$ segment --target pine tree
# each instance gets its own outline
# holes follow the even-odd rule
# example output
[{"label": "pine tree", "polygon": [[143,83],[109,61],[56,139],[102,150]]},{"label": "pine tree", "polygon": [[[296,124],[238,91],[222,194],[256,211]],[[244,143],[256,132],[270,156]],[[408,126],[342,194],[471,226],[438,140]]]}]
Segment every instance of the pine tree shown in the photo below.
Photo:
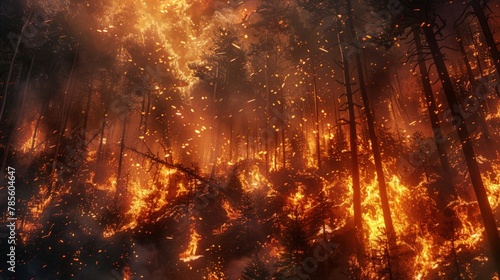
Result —
[{"label": "pine tree", "polygon": [[[495,220],[482,178],[469,129],[462,111],[462,106],[459,101],[445,61],[444,55],[438,39],[446,24],[442,19],[439,13],[445,4],[449,4],[449,1],[422,1],[404,1],[399,3],[400,12],[391,18],[392,23],[385,25],[384,36],[378,37],[383,39],[393,38],[402,34],[407,30],[417,30],[423,33],[427,42],[427,46],[414,50],[418,53],[427,50],[431,54],[434,65],[442,86],[452,120],[452,124],[458,135],[470,178],[477,200],[485,228],[490,250],[493,257],[491,260],[497,271],[500,272],[500,238]],[[383,12],[387,10],[387,1],[376,1],[369,1],[374,10]],[[392,43],[386,40],[385,44],[390,46]]]},{"label": "pine tree", "polygon": [[242,280],[267,280],[271,279],[271,275],[264,262],[260,259],[258,255],[256,255],[252,257],[252,258],[247,264],[240,278]]}]

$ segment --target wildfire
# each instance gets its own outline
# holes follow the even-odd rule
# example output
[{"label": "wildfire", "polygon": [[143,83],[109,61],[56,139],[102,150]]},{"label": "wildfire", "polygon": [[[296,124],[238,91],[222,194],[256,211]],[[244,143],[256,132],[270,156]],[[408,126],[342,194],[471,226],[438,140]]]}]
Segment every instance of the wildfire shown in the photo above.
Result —
[{"label": "wildfire", "polygon": [[[500,113],[495,92],[486,98],[484,115],[462,111],[467,123],[457,135],[470,139],[474,145],[445,138],[465,150],[444,147],[451,171],[446,173],[444,154],[423,153],[411,142],[437,126],[425,127],[427,120],[419,117],[431,109],[428,100],[411,93],[404,99],[407,77],[398,77],[397,86],[370,83],[379,69],[388,69],[390,53],[378,56],[376,64],[369,55],[351,60],[350,41],[338,54],[333,45],[345,46],[340,40],[349,30],[341,30],[337,37],[322,31],[304,32],[314,28],[304,17],[297,21],[291,15],[316,17],[313,11],[301,7],[318,1],[284,2],[289,14],[276,22],[275,33],[264,19],[275,16],[273,1],[123,0],[100,4],[96,1],[70,2],[33,1],[33,6],[45,11],[27,20],[35,33],[54,28],[54,34],[44,34],[44,40],[52,40],[55,33],[65,43],[51,51],[52,44],[30,50],[30,39],[20,40],[11,62],[15,77],[8,81],[3,99],[26,108],[39,101],[16,100],[19,81],[26,82],[26,89],[39,89],[48,100],[34,110],[2,128],[13,148],[2,146],[5,164],[18,159],[17,167],[31,173],[19,175],[17,193],[34,177],[34,192],[26,191],[14,201],[20,209],[19,237],[24,249],[44,241],[70,245],[55,249],[65,258],[75,248],[74,261],[82,264],[93,247],[74,236],[91,236],[101,243],[115,247],[124,261],[111,264],[128,280],[136,276],[129,261],[143,255],[143,248],[174,248],[177,268],[194,270],[206,280],[226,277],[237,253],[243,253],[238,262],[253,254],[266,254],[266,265],[256,262],[257,270],[264,270],[274,264],[290,266],[292,270],[308,259],[309,246],[330,239],[352,245],[351,238],[356,239],[356,250],[346,249],[339,263],[357,268],[369,279],[383,279],[394,259],[405,270],[403,279],[472,278],[488,263],[487,237],[494,231],[494,223],[481,223],[487,199],[473,199],[472,181],[476,192],[483,182],[494,216],[500,212],[500,156],[498,148]],[[475,61],[465,63],[480,77],[496,72],[492,58],[483,58],[480,33],[471,34]],[[435,95],[442,136],[456,135],[444,111],[451,107],[432,83],[430,95]],[[398,173],[395,156],[413,157],[416,148],[426,162],[413,165],[415,172],[408,178]],[[466,73],[455,66],[449,70],[453,86],[441,84],[447,99],[468,93],[458,91]],[[441,207],[439,186],[443,180],[454,181],[457,198]],[[46,56],[60,56],[63,63],[39,67],[41,49]],[[429,68],[431,80],[443,81],[442,63],[435,62]],[[374,117],[367,108],[365,90],[380,100]],[[361,201],[353,201],[353,175],[359,175]],[[389,201],[382,201],[379,179],[381,164]],[[66,27],[72,12],[89,23]],[[432,50],[431,33],[426,36],[428,59],[439,57]],[[317,276],[327,270],[332,258],[317,267]],[[475,132],[466,132],[481,116],[482,126]],[[4,110],[3,120],[12,121],[14,109]],[[29,257],[47,256],[38,247]],[[396,88],[390,101],[382,91]],[[477,162],[482,177],[471,172]],[[354,205],[361,202],[361,211],[354,216]],[[24,67],[32,55],[35,67]],[[337,77],[343,68],[346,74],[342,83]],[[339,13],[339,29],[347,17]],[[362,53],[373,47],[369,44],[358,50]],[[214,212],[214,228],[207,229]],[[130,248],[121,243],[134,239]],[[189,230],[179,222],[189,220]],[[84,36],[90,43],[84,45],[79,36]],[[380,155],[374,145],[378,136]],[[49,69],[63,72],[48,75]],[[399,129],[397,117],[405,122]],[[341,104],[349,91],[348,103]],[[36,266],[33,258],[25,264]],[[213,244],[204,254],[205,244]],[[487,141],[493,147],[481,147]]]},{"label": "wildfire", "polygon": [[201,237],[196,231],[193,224],[190,229],[190,240],[187,248],[186,251],[180,254],[179,255],[180,260],[184,261],[185,262],[189,262],[200,258],[204,256],[202,255],[196,255],[198,244],[198,243],[201,239]]},{"label": "wildfire", "polygon": [[37,128],[37,123],[39,123],[39,120],[35,119],[26,126],[25,132],[20,135],[26,139],[24,140],[19,139],[19,148],[23,153],[32,152],[42,151],[45,149],[45,145],[43,142],[44,133],[38,126]]}]

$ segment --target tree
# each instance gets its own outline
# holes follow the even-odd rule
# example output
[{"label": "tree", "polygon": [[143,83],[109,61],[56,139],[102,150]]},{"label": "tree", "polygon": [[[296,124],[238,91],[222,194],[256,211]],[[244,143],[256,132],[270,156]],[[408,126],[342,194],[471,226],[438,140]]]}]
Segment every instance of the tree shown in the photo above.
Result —
[{"label": "tree", "polygon": [[265,149],[265,160],[267,169],[269,171],[271,150],[270,144],[274,142],[274,169],[277,170],[277,162],[279,155],[279,140],[278,131],[281,132],[281,155],[282,167],[286,168],[286,119],[284,118],[286,105],[284,87],[286,77],[284,70],[289,66],[286,54],[290,47],[288,40],[290,33],[290,4],[282,0],[263,0],[257,8],[256,15],[257,19],[249,25],[256,33],[257,42],[250,45],[250,53],[252,65],[258,73],[256,79],[261,79],[265,83],[259,82],[259,88],[264,88],[265,98],[265,129],[263,133]]},{"label": "tree", "polygon": [[[497,47],[497,43],[495,41],[490,27],[488,23],[488,19],[485,14],[484,11],[485,6],[487,6],[487,0],[485,0],[483,5],[481,4],[481,0],[471,0],[470,3],[473,9],[473,11],[480,25],[483,32],[484,37],[492,58],[498,74],[500,71],[500,54]],[[500,97],[500,94],[497,90],[497,95],[498,93]]]},{"label": "tree", "polygon": [[[213,87],[213,92],[212,99],[214,103],[214,119],[216,122],[216,126],[212,140],[212,169],[211,176],[214,177],[217,169],[217,161],[221,148],[221,141],[220,137],[223,133],[225,126],[229,126],[229,131],[230,136],[229,143],[233,142],[233,131],[235,128],[232,124],[239,115],[239,107],[236,101],[248,99],[249,87],[246,64],[246,52],[242,47],[237,29],[230,27],[219,27],[214,34],[213,43],[209,52],[203,55],[200,62],[190,64],[189,67],[192,71],[194,76]],[[226,119],[222,116],[230,116]],[[232,152],[232,146],[228,149]],[[246,133],[245,131],[240,134]]]},{"label": "tree", "polygon": [[[458,99],[445,62],[445,59],[438,41],[438,36],[444,27],[445,23],[440,16],[439,11],[449,1],[422,1],[404,1],[400,2],[401,9],[399,13],[391,17],[391,23],[386,26],[384,30],[384,35],[377,38],[387,38],[387,34],[394,37],[402,34],[407,30],[420,30],[425,36],[427,43],[426,47],[430,53],[440,80],[448,105],[448,109],[447,114],[452,117],[452,124],[456,130],[460,141],[462,150],[467,166],[469,175],[476,197],[486,231],[486,235],[488,240],[492,257],[492,263],[500,274],[500,238],[494,217],[482,179],[469,130],[466,124],[466,120],[462,112],[462,106]],[[387,1],[370,1],[373,8],[378,11],[386,11],[387,7]],[[425,52],[423,47],[414,51],[421,52]]]},{"label": "tree", "polygon": [[[367,91],[365,81],[360,55],[361,50],[350,50],[354,52],[360,90],[361,94],[368,127],[369,134],[375,165],[382,209],[387,235],[389,246],[389,252],[396,250],[397,245],[396,242],[396,235],[393,224],[387,191],[387,186],[384,173],[378,138],[376,133],[374,116],[371,108]],[[347,22],[347,28],[354,40],[353,44],[356,43],[357,37],[354,26],[351,0],[346,0]],[[352,44],[350,47],[351,48],[355,48]]]},{"label": "tree", "polygon": [[[418,64],[425,98],[425,102],[429,115],[429,117],[433,131],[433,135],[437,150],[441,166],[442,174],[442,178],[445,184],[445,188],[439,188],[440,196],[443,200],[442,204],[446,206],[448,202],[456,198],[456,191],[452,181],[452,175],[449,161],[444,140],[439,118],[437,114],[438,110],[432,89],[424,55],[420,52],[418,52]],[[413,32],[416,49],[422,49],[422,45],[420,37],[420,31],[416,29]]]},{"label": "tree", "polygon": [[[329,28],[337,31],[337,37],[341,60],[341,66],[343,73],[343,84],[345,88],[345,94],[347,101],[347,108],[349,119],[345,120],[349,125],[349,141],[351,160],[351,170],[353,195],[354,220],[356,236],[356,253],[358,262],[363,266],[365,253],[364,244],[364,235],[362,219],[361,196],[360,175],[358,155],[358,142],[357,127],[355,111],[355,100],[352,85],[352,80],[350,67],[349,63],[350,59],[350,46],[345,34],[352,32],[346,22],[334,18],[334,24]],[[340,10],[342,5],[342,1],[330,1],[317,0],[313,1],[305,1],[300,4],[307,10],[316,15],[318,21],[324,20],[325,15],[327,17],[340,14]]]},{"label": "tree", "polygon": [[301,271],[302,262],[306,256],[306,255],[309,250],[309,236],[306,230],[306,224],[303,217],[303,213],[299,209],[299,205],[290,211],[292,211],[284,226],[285,228],[281,243],[284,248],[284,252],[280,256],[280,260],[277,265],[277,270],[274,276],[278,279],[289,279],[295,277],[299,277],[298,275],[302,273]]},{"label": "tree", "polygon": [[258,255],[257,254],[252,257],[252,258],[247,264],[240,278],[242,280],[267,280],[271,279],[271,275],[264,262],[260,259]]}]

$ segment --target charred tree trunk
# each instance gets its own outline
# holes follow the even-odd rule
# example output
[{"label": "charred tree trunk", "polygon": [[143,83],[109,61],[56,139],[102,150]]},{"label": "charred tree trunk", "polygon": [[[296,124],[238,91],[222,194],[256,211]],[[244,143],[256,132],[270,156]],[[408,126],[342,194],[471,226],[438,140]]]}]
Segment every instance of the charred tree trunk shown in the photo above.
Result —
[{"label": "charred tree trunk", "polygon": [[[472,0],[471,4],[475,15],[481,27],[487,45],[490,52],[491,57],[495,66],[497,70],[497,74],[500,75],[500,55],[490,28],[488,22],[487,18],[482,8],[479,0]],[[500,97],[500,94],[497,90],[497,93]]]},{"label": "charred tree trunk", "polygon": [[35,59],[35,55],[33,55],[33,57],[31,61],[30,67],[28,71],[26,80],[23,92],[20,103],[19,108],[16,113],[16,116],[13,122],[12,128],[10,133],[9,134],[6,146],[3,155],[3,157],[0,170],[4,171],[7,163],[8,156],[9,158],[10,147],[12,143],[13,137],[18,127],[18,123],[22,123],[21,119],[22,119],[21,115],[24,111],[24,106],[26,98],[27,90],[30,82],[31,74],[33,66]]},{"label": "charred tree trunk", "polygon": [[[468,59],[464,44],[459,30],[457,30],[457,41],[459,45],[460,52],[466,68],[468,79],[469,79],[470,87],[473,91],[475,89],[476,83],[472,69],[470,65],[469,59]],[[486,141],[489,146],[493,146],[493,144],[487,123],[486,122],[484,108],[484,102],[479,100],[476,102],[480,102],[478,110],[479,121]]]},{"label": "charred tree trunk", "polygon": [[[365,83],[361,60],[359,53],[356,49],[354,54],[356,63],[361,95],[366,116],[368,128],[368,132],[373,152],[379,190],[382,207],[384,222],[386,228],[389,245],[389,250],[396,250],[396,235],[393,224],[387,191],[386,183],[383,168],[381,154],[379,148],[379,142],[376,134],[374,117],[370,105]],[[354,38],[355,34],[351,4],[351,0],[347,0],[347,22],[349,30]]]},{"label": "charred tree trunk", "polygon": [[[83,134],[83,139],[85,145],[85,141],[87,132],[88,121],[89,117],[90,105],[91,105],[92,89],[90,85],[89,90],[86,103],[84,115]],[[92,81],[91,79],[91,83],[92,85]]]},{"label": "charred tree trunk", "polygon": [[349,122],[349,139],[350,145],[352,182],[353,194],[353,203],[354,215],[356,253],[357,259],[360,266],[364,265],[365,252],[364,245],[364,235],[362,223],[361,202],[361,197],[360,176],[358,159],[357,136],[356,122],[354,106],[353,94],[351,86],[351,79],[350,74],[349,61],[345,47],[344,36],[340,31],[338,35],[340,50],[342,58],[343,70],[346,95],[348,104]]},{"label": "charred tree trunk", "polygon": [[458,101],[442,54],[433,29],[433,25],[423,25],[423,30],[437,70],[453,119],[453,124],[457,131],[461,144],[468,170],[476,196],[483,221],[492,256],[492,263],[500,274],[500,239],[496,223],[481,176],[481,173],[478,165],[470,136],[460,105]]},{"label": "charred tree trunk", "polygon": [[147,93],[147,100],[145,113],[144,120],[144,137],[146,137],[148,132],[148,121],[150,112],[151,104],[151,92],[153,91],[148,90]]},{"label": "charred tree trunk", "polygon": [[[445,187],[438,190],[440,193],[440,197],[443,199],[442,204],[444,208],[448,203],[448,202],[456,198],[456,191],[452,180],[451,169],[445,145],[446,141],[443,137],[443,132],[440,125],[438,114],[437,115],[438,110],[433,93],[428,71],[423,55],[419,51],[418,56],[418,61],[426,104],[429,113],[429,117],[433,131],[433,135],[441,166],[443,180],[445,183]],[[422,49],[422,46],[419,29],[415,29],[413,32],[415,42],[417,50]]]},{"label": "charred tree trunk", "polygon": [[249,160],[250,148],[250,125],[248,122],[247,126],[248,125],[246,132],[246,155],[245,159]]},{"label": "charred tree trunk", "polygon": [[33,152],[35,148],[36,142],[35,144],[41,119],[43,118],[43,112],[47,111],[46,110],[46,106],[44,106],[41,112],[40,112],[36,122],[32,138],[31,146],[30,151]]},{"label": "charred tree trunk", "polygon": [[[229,131],[229,162],[233,162],[233,122],[234,122],[232,114],[231,115],[229,118],[229,126],[230,124]],[[237,159],[237,154],[236,157]]]},{"label": "charred tree trunk", "polygon": [[320,141],[319,120],[319,110],[317,92],[317,88],[316,77],[314,61],[312,57],[311,58],[312,71],[313,79],[313,85],[314,111],[314,115],[315,121],[314,119],[315,129],[316,153],[318,170],[319,169],[321,169],[321,152]]},{"label": "charred tree trunk", "polygon": [[63,96],[61,115],[59,122],[60,124],[59,128],[57,141],[55,147],[54,158],[52,164],[52,171],[51,169],[52,177],[52,186],[49,190],[49,194],[56,185],[58,180],[57,175],[57,162],[59,154],[60,148],[65,131],[67,118],[66,117],[67,113],[66,110],[68,93],[72,78],[75,66],[78,53],[79,44],[76,44],[76,47],[73,61],[68,79],[65,90]]},{"label": "charred tree trunk", "polygon": [[105,109],[103,114],[102,123],[100,134],[99,146],[98,146],[96,163],[95,178],[94,182],[101,182],[104,177],[102,166],[103,155],[104,137],[105,130],[107,119],[106,121],[107,113],[107,109]]},{"label": "charred tree trunk", "polygon": [[219,138],[218,140],[220,129],[220,116],[218,112],[217,105],[218,78],[219,69],[218,65],[216,68],[216,72],[214,88],[213,96],[214,100],[214,113],[218,124],[216,129],[215,130],[215,136],[213,133],[212,140],[212,160],[211,158],[212,163],[211,178],[215,178],[216,169],[217,161],[218,144]]},{"label": "charred tree trunk", "polygon": [[14,53],[11,60],[9,69],[5,85],[4,95],[3,96],[2,105],[0,111],[0,124],[2,120],[7,100],[9,87],[10,82],[14,68],[15,60],[16,60],[19,49],[23,36],[23,34],[26,28],[31,21],[30,20],[33,12],[30,12],[28,18],[24,24],[21,30]]},{"label": "charred tree trunk", "polygon": [[125,117],[124,119],[122,131],[120,143],[120,149],[118,166],[116,184],[116,188],[114,198],[114,204],[117,205],[124,188],[124,179],[122,178],[123,164],[123,154],[125,146],[125,142],[126,130],[128,118],[128,112],[125,112]]},{"label": "charred tree trunk", "polygon": [[269,88],[268,67],[268,60],[267,58],[268,56],[266,52],[265,57],[264,73],[265,77],[266,97],[266,114],[265,119],[266,117],[265,133],[264,137],[265,145],[265,174],[267,175],[269,171],[269,143],[270,123],[270,103],[271,105],[270,98]]},{"label": "charred tree trunk", "polygon": [[280,96],[281,102],[280,106],[281,114],[281,124],[282,152],[282,158],[283,170],[286,169],[286,136],[285,129],[286,125],[285,112],[285,100],[284,96],[283,89],[282,87],[279,87]]}]

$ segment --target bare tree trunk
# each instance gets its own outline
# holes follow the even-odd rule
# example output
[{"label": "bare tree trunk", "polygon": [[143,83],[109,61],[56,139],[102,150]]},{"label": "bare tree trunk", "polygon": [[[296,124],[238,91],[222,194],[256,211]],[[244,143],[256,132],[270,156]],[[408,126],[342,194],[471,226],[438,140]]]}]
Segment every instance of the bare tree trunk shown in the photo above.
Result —
[{"label": "bare tree trunk", "polygon": [[39,127],[40,123],[41,120],[43,116],[43,112],[47,111],[46,110],[46,106],[44,106],[44,107],[41,112],[40,112],[36,122],[33,134],[32,139],[31,145],[30,152],[33,152],[35,148],[35,143],[38,132]]},{"label": "bare tree trunk", "polygon": [[30,22],[31,16],[33,12],[30,12],[28,18],[22,28],[17,43],[10,65],[5,85],[5,87],[2,104],[0,111],[0,124],[2,122],[5,107],[8,95],[8,91],[11,78],[14,67],[15,60],[16,60],[19,49],[22,39],[24,35],[24,32],[27,26]]},{"label": "bare tree trunk", "polygon": [[234,122],[232,114],[229,118],[230,125],[229,132],[229,162],[232,162],[233,158],[233,120]]},{"label": "bare tree trunk", "polygon": [[107,120],[106,121],[107,113],[107,109],[105,109],[103,114],[102,123],[100,134],[99,147],[98,145],[96,164],[95,176],[95,180],[93,181],[100,182],[101,182],[101,178],[103,178],[103,169],[101,168],[102,164],[104,140],[104,136],[106,124]]},{"label": "bare tree trunk", "polygon": [[356,254],[359,265],[363,267],[364,263],[365,252],[364,245],[364,235],[362,222],[361,203],[361,194],[360,179],[358,158],[357,137],[356,120],[354,107],[353,94],[351,86],[351,79],[349,65],[349,60],[345,49],[344,35],[339,32],[338,34],[340,50],[342,58],[344,78],[345,88],[348,103],[349,123],[349,136],[351,160],[352,187],[353,189],[353,200],[354,218],[356,241],[355,239],[356,249]]},{"label": "bare tree trunk", "polygon": [[250,126],[249,123],[246,131],[246,157],[245,157],[248,161],[249,157],[250,151]]},{"label": "bare tree trunk", "polygon": [[[476,83],[472,69],[470,65],[469,59],[468,59],[464,44],[459,30],[457,28],[457,40],[461,54],[463,60],[466,68],[468,79],[469,79],[470,87],[473,91],[475,89]],[[477,101],[480,102],[478,110],[479,120],[486,142],[489,146],[494,147],[493,144],[487,123],[486,122],[484,108],[484,101]]]},{"label": "bare tree trunk", "polygon": [[128,119],[128,112],[125,112],[125,117],[124,119],[122,131],[120,143],[120,149],[118,167],[116,183],[116,188],[114,198],[114,204],[117,205],[118,201],[119,200],[123,190],[124,186],[124,181],[122,177],[123,163],[123,154],[125,146],[125,142],[126,130]]},{"label": "bare tree trunk", "polygon": [[285,129],[286,125],[285,110],[285,100],[284,96],[283,89],[282,87],[279,87],[281,103],[280,105],[281,113],[281,128],[282,148],[282,158],[283,170],[286,169],[286,136]]},{"label": "bare tree trunk", "polygon": [[[433,93],[425,60],[423,55],[419,51],[418,56],[418,61],[425,98],[431,124],[433,131],[433,135],[441,165],[443,180],[445,183],[445,188],[439,188],[440,196],[443,200],[442,203],[445,208],[448,202],[456,198],[456,191],[452,179],[451,170],[445,144],[446,144],[440,124],[439,118],[437,113],[438,111]],[[423,49],[422,48],[420,33],[419,29],[414,29],[413,34],[417,50]]]},{"label": "bare tree trunk", "polygon": [[[384,224],[386,228],[389,245],[389,252],[396,250],[397,246],[396,241],[396,235],[393,224],[387,191],[387,189],[379,146],[378,140],[375,129],[373,112],[372,113],[366,88],[360,55],[358,51],[354,53],[361,93],[367,121],[369,137],[371,142],[378,182],[384,220]],[[355,34],[351,4],[351,0],[347,0],[347,22],[350,32],[354,38]]]},{"label": "bare tree trunk", "polygon": [[492,261],[498,273],[500,273],[500,239],[497,228],[495,218],[492,211],[485,188],[482,181],[481,174],[476,158],[472,143],[466,123],[461,111],[460,104],[457,99],[447,68],[432,26],[428,25],[423,25],[423,30],[428,43],[429,48],[432,54],[435,65],[442,84],[443,88],[453,119],[454,125],[457,131],[459,137],[472,184],[474,189],[485,228],[488,241],[490,246],[490,250],[493,257]]},{"label": "bare tree trunk", "polygon": [[92,92],[92,79],[91,81],[91,85],[89,88],[85,110],[84,116],[83,133],[83,139],[85,145],[85,143],[86,135],[88,123],[89,114],[91,102]]},{"label": "bare tree trunk", "polygon": [[265,173],[267,176],[269,169],[269,139],[270,125],[270,99],[269,86],[267,58],[267,52],[265,55],[265,59],[264,72],[265,77],[266,99],[266,122],[264,139],[265,143]]},{"label": "bare tree trunk", "polygon": [[275,171],[277,170],[277,166],[278,150],[279,149],[278,144],[278,136],[279,136],[277,132],[273,130],[274,140],[275,145],[274,146],[274,152],[273,163],[273,167]]},{"label": "bare tree trunk", "polygon": [[65,132],[67,118],[66,117],[67,113],[66,110],[66,106],[68,93],[72,78],[75,66],[78,53],[79,44],[77,42],[74,57],[70,72],[64,93],[63,98],[62,105],[59,131],[58,132],[58,136],[55,148],[54,157],[52,164],[52,186],[49,190],[49,194],[51,192],[52,188],[56,186],[58,178],[56,176],[57,170],[57,160],[59,155],[60,147],[62,143],[62,139]]},{"label": "bare tree trunk", "polygon": [[145,113],[144,120],[144,134],[145,138],[147,136],[148,128],[148,122],[150,110],[151,104],[151,92],[153,91],[148,90],[147,93],[147,101]]},{"label": "bare tree trunk", "polygon": [[319,120],[319,110],[317,92],[317,88],[316,77],[314,61],[312,57],[311,55],[311,63],[313,79],[313,87],[314,109],[314,116],[315,120],[314,121],[316,133],[315,132],[316,150],[317,163],[318,169],[321,169],[321,152],[320,141]]},{"label": "bare tree trunk", "polygon": [[220,129],[220,116],[218,112],[217,105],[217,100],[218,80],[219,66],[216,67],[216,72],[213,96],[214,100],[214,113],[218,123],[217,127],[215,131],[215,136],[213,132],[212,135],[212,160],[211,158],[212,164],[211,176],[212,180],[215,177],[217,161],[217,154],[218,148],[219,142],[218,144],[219,138],[218,140]]},{"label": "bare tree trunk", "polygon": [[35,59],[35,55],[33,55],[25,84],[24,89],[20,103],[19,108],[16,113],[16,116],[13,123],[11,131],[9,134],[6,146],[4,152],[1,167],[0,171],[1,170],[5,170],[5,166],[6,166],[10,150],[10,146],[12,145],[13,135],[14,135],[19,123],[22,123],[21,119],[23,119],[20,117],[24,110],[24,106],[26,98],[27,91],[30,81],[31,74],[33,66]]},{"label": "bare tree trunk", "polygon": [[[497,74],[500,75],[500,55],[498,50],[490,28],[485,14],[479,0],[472,0],[471,3],[474,12],[483,32],[484,37],[494,64],[497,70]],[[497,93],[500,97],[500,94],[497,90]]]}]

